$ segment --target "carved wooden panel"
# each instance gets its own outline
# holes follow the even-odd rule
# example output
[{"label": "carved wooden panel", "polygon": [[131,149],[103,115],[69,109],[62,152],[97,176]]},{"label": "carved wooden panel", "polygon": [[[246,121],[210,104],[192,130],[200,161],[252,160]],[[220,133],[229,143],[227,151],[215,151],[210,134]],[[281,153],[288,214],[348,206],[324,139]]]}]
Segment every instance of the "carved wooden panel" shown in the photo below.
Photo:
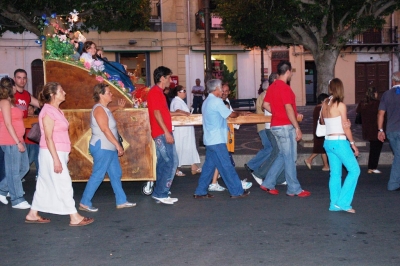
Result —
[{"label": "carved wooden panel", "polygon": [[[148,114],[147,109],[126,109],[114,112],[114,116],[118,124],[118,130],[123,139],[123,144],[125,151],[124,155],[120,159],[123,175],[121,180],[126,181],[132,180],[135,181],[155,181],[155,164],[156,162],[154,148],[154,142],[151,137],[150,132],[150,127],[148,123]],[[89,152],[89,141],[91,137],[90,120],[90,110],[79,109],[81,110],[63,110],[67,119],[70,122],[69,133],[72,145],[68,167],[73,181],[88,181],[92,171],[93,159]]]}]

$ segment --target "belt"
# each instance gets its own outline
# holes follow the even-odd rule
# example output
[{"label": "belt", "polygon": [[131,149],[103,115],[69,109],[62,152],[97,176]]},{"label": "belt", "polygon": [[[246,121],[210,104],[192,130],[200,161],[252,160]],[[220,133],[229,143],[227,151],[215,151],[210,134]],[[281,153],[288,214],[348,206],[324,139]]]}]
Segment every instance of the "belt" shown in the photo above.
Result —
[{"label": "belt", "polygon": [[347,139],[345,135],[335,135],[333,136],[325,136],[325,139],[328,140],[345,140]]}]

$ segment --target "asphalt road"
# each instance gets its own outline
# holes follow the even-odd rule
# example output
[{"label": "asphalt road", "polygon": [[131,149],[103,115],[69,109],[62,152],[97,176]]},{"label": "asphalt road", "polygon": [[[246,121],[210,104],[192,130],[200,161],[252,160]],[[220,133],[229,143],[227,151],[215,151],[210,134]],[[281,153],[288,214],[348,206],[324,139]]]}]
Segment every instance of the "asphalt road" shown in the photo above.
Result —
[{"label": "asphalt road", "polygon": [[[230,199],[228,192],[214,192],[215,199],[193,199],[192,195],[196,187],[198,176],[194,176],[185,168],[186,177],[176,177],[172,187],[173,196],[180,200],[173,205],[156,204],[150,196],[140,195],[142,182],[127,182],[123,184],[129,200],[138,204],[135,208],[117,210],[112,190],[108,182],[103,183],[94,197],[94,206],[100,208],[98,213],[80,213],[96,218],[94,223],[84,227],[68,227],[69,216],[41,214],[53,220],[48,224],[25,224],[24,220],[27,210],[16,210],[0,203],[0,265],[155,265],[399,265],[400,216],[399,207],[400,192],[390,192],[386,190],[390,167],[381,166],[382,175],[368,175],[363,167],[352,206],[358,213],[329,212],[328,173],[316,170],[309,170],[302,166],[297,169],[302,188],[313,192],[310,198],[287,197],[284,186],[277,187],[281,193],[277,196],[266,194],[253,183],[250,196],[243,199]],[[24,185],[27,200],[31,203],[35,184],[34,177],[30,175]],[[75,198],[77,205],[84,189],[85,183],[74,183]],[[250,175],[242,168],[238,168],[239,176],[253,180]]]}]

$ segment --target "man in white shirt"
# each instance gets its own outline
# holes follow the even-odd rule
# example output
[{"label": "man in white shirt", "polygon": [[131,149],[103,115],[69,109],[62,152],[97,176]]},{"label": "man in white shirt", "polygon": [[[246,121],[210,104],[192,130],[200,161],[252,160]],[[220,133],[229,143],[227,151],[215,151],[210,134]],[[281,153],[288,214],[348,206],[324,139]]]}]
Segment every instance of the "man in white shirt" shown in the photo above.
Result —
[{"label": "man in white shirt", "polygon": [[193,86],[192,88],[193,100],[193,113],[196,114],[198,113],[199,115],[201,112],[201,108],[203,101],[204,87],[199,85],[202,83],[198,77],[196,80],[196,86]]}]

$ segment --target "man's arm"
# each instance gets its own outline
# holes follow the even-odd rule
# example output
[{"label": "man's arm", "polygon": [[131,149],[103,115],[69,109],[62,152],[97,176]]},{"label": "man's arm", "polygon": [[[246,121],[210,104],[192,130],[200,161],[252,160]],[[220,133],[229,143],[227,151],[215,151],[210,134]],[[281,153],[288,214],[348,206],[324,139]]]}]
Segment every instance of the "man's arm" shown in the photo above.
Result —
[{"label": "man's arm", "polygon": [[33,105],[35,107],[40,108],[39,102],[35,97],[31,95],[31,101],[30,105]]},{"label": "man's arm", "polygon": [[[383,125],[385,112],[384,110],[378,110],[377,121],[378,130],[381,129],[383,129]],[[385,132],[378,131],[378,139],[382,142],[384,142],[385,138],[386,138],[385,133]]]},{"label": "man's arm", "polygon": [[269,102],[263,102],[263,103],[262,107],[269,112],[272,113],[271,111],[271,107]]},{"label": "man's arm", "polygon": [[174,140],[172,135],[168,130],[164,122],[161,114],[159,110],[154,110],[154,115],[155,117],[157,122],[164,132],[166,140],[167,143],[172,144],[174,143]]},{"label": "man's arm", "polygon": [[296,141],[299,141],[302,137],[302,133],[299,126],[298,121],[297,123],[297,118],[295,114],[294,110],[291,104],[285,104],[285,108],[288,118],[296,130]]}]

